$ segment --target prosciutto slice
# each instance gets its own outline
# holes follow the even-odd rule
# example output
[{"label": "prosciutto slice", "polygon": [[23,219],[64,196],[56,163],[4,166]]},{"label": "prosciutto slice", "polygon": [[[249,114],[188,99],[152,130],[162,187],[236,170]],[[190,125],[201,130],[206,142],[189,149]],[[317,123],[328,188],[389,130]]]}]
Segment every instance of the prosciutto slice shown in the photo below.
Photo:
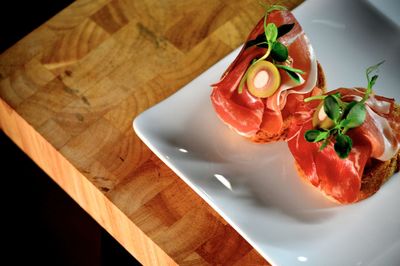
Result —
[{"label": "prosciutto slice", "polygon": [[[358,201],[364,169],[370,158],[374,158],[382,160],[389,160],[398,152],[400,140],[398,129],[400,125],[400,121],[399,116],[393,116],[394,100],[379,96],[372,96],[367,102],[367,114],[365,122],[359,127],[349,130],[348,134],[351,138],[353,142],[353,147],[348,158],[344,159],[339,158],[335,152],[332,144],[328,145],[325,149],[319,151],[321,143],[310,143],[305,140],[304,135],[307,130],[312,129],[312,115],[319,101],[314,101],[304,105],[302,110],[298,109],[298,114],[296,122],[291,128],[289,132],[290,138],[288,142],[289,148],[295,159],[302,176],[314,186],[319,188],[323,193],[341,203],[350,203]],[[353,89],[337,89],[329,94],[340,92],[344,101],[360,98],[364,95],[364,91]]]},{"label": "prosciutto slice", "polygon": [[[268,16],[267,23],[275,23],[278,27],[284,24],[296,23],[291,31],[280,38],[278,40],[287,46],[289,51],[289,55],[293,63],[293,67],[301,69],[306,73],[302,76],[304,80],[301,84],[295,84],[284,71],[280,69],[281,79],[281,85],[273,95],[265,99],[258,98],[249,93],[245,84],[242,94],[239,94],[238,89],[239,83],[253,60],[261,57],[265,54],[266,49],[255,46],[249,47],[243,47],[239,54],[223,74],[220,81],[212,86],[213,90],[211,96],[211,100],[214,108],[219,118],[238,133],[243,136],[250,137],[254,135],[261,129],[265,130],[271,133],[278,133],[282,129],[285,113],[282,113],[289,99],[298,100],[299,97],[289,97],[290,94],[299,94],[303,95],[312,91],[317,81],[317,64],[313,50],[307,38],[299,24],[290,11],[273,11]],[[262,18],[255,27],[248,37],[247,41],[252,40],[264,32],[263,23]],[[301,101],[305,97],[301,97]]]}]

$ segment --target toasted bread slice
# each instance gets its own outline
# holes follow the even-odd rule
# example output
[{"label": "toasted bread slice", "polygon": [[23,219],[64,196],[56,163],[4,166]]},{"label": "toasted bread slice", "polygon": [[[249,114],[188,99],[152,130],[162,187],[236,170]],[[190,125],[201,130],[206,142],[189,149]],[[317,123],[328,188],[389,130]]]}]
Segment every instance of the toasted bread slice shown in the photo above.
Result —
[{"label": "toasted bread slice", "polygon": [[374,159],[371,160],[369,167],[365,169],[362,179],[361,188],[359,195],[358,200],[364,199],[376,193],[383,184],[400,169],[400,152],[398,152],[392,159],[384,162]]},{"label": "toasted bread slice", "polygon": [[[396,155],[389,160],[384,162],[375,159],[371,159],[370,163],[366,167],[363,174],[360,193],[359,194],[359,200],[364,199],[372,195],[377,192],[382,185],[393,175],[400,170],[400,151],[398,151]],[[392,112],[396,120],[400,120],[400,105],[396,104]]]},{"label": "toasted bread slice", "polygon": [[[282,129],[280,132],[272,134],[263,130],[259,130],[254,136],[250,137],[250,140],[257,143],[266,143],[270,142],[281,141],[279,140],[285,141],[287,137],[289,127],[291,124],[293,118],[295,118],[291,115],[290,115],[286,117],[285,116],[283,123]],[[317,72],[317,82],[316,87],[318,87],[320,91],[321,89],[324,94],[326,90],[326,82],[325,75],[321,66],[318,61],[317,67],[318,65]]]}]

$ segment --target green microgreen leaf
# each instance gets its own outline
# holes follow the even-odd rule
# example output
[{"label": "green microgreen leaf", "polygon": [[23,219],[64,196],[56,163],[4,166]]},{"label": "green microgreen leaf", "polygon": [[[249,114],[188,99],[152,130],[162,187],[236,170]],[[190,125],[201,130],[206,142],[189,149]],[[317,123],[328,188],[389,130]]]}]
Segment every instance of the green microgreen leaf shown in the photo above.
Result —
[{"label": "green microgreen leaf", "polygon": [[348,128],[353,128],[361,126],[364,122],[366,117],[366,109],[364,104],[360,102],[357,102],[357,103],[353,105],[346,117],[341,123],[343,127]]},{"label": "green microgreen leaf", "polygon": [[374,75],[371,79],[368,85],[368,87],[372,88],[375,84],[378,77],[378,75]]},{"label": "green microgreen leaf", "polygon": [[348,157],[352,147],[352,142],[351,138],[347,135],[342,134],[338,134],[335,139],[334,149],[338,156],[343,159]]},{"label": "green microgreen leaf", "polygon": [[358,103],[357,101],[352,101],[348,103],[345,103],[345,105],[343,111],[343,115],[341,116],[346,117],[347,117],[348,114],[354,105]]},{"label": "green microgreen leaf", "polygon": [[341,94],[338,92],[330,95],[333,97],[337,100],[340,105],[341,101]]},{"label": "green microgreen leaf", "polygon": [[[301,74],[305,74],[305,72],[300,69],[294,68],[289,66],[277,64],[274,65],[278,68],[280,68],[285,70],[289,70],[289,71]],[[324,95],[323,97],[325,97]]]},{"label": "green microgreen leaf", "polygon": [[[265,28],[265,33],[268,44],[272,44],[275,43],[277,38],[278,34],[277,26],[273,23],[268,23],[268,24]],[[264,24],[265,26],[265,23]]]},{"label": "green microgreen leaf", "polygon": [[371,77],[370,76],[376,72],[378,71],[379,66],[383,64],[386,61],[384,60],[375,65],[371,66],[366,69],[366,75],[368,83],[366,92],[362,100],[363,104],[369,97],[369,96],[372,92],[372,88],[375,84],[378,77],[376,74]]},{"label": "green microgreen leaf", "polygon": [[330,95],[335,98],[339,105],[341,113],[341,117],[343,117],[343,110],[346,108],[347,104],[347,103],[342,101],[341,96],[342,95],[338,92]]},{"label": "green microgreen leaf", "polygon": [[284,24],[278,27],[278,34],[277,38],[279,38],[291,31],[295,25],[295,23],[290,23],[292,24]]},{"label": "green microgreen leaf", "polygon": [[271,53],[271,57],[276,61],[280,62],[284,62],[288,57],[288,50],[286,46],[279,42],[275,42],[272,47]]},{"label": "green microgreen leaf", "polygon": [[326,140],[329,136],[330,135],[329,131],[320,131],[320,132],[319,136],[315,139],[315,142],[319,142],[323,140]]},{"label": "green microgreen leaf", "polygon": [[317,142],[322,139],[323,139],[323,136],[320,136],[327,132],[318,131],[320,130],[312,129],[314,130],[310,130],[306,131],[305,135],[304,136],[306,140],[306,141],[311,142]]},{"label": "green microgreen leaf", "polygon": [[300,76],[295,72],[285,69],[286,73],[288,74],[291,79],[297,83],[300,83]]},{"label": "green microgreen leaf", "polygon": [[[378,70],[379,66],[383,64],[386,61],[384,60],[374,65],[367,68],[366,71],[366,75],[368,83],[372,82],[371,81],[370,75],[376,71]],[[376,78],[375,79],[376,81]]]},{"label": "green microgreen leaf", "polygon": [[336,123],[340,116],[340,106],[337,100],[334,96],[330,95],[324,99],[324,110],[328,117]]}]

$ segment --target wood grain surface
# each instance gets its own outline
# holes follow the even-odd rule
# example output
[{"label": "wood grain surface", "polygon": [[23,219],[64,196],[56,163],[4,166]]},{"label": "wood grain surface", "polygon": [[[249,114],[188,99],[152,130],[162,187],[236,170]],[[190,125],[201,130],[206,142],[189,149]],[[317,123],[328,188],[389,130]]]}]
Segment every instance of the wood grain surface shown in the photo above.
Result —
[{"label": "wood grain surface", "polygon": [[[141,142],[132,129],[132,121],[138,114],[172,94],[240,45],[264,12],[256,0],[231,1],[227,0],[78,0],[31,33],[0,56],[0,127],[19,146],[73,198],[132,254],[144,265],[269,265],[264,259],[223,219],[163,163]],[[291,9],[299,4],[300,0],[280,1]]]}]

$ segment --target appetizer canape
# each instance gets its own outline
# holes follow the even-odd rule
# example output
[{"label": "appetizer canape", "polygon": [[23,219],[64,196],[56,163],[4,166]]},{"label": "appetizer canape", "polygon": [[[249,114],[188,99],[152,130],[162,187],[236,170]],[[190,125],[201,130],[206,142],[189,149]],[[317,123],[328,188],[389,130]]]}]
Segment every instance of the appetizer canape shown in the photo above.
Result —
[{"label": "appetizer canape", "polygon": [[372,89],[379,76],[373,74],[381,63],[366,69],[368,84],[367,89],[359,88],[341,88],[330,92],[324,95],[316,96],[305,99],[306,105],[297,110],[297,117],[290,128],[288,144],[291,152],[294,156],[298,172],[306,181],[316,187],[327,197],[342,204],[357,202],[370,196],[376,192],[389,177],[399,170],[400,162],[400,106],[392,99],[376,95]]},{"label": "appetizer canape", "polygon": [[325,85],[324,75],[321,68],[317,62],[312,46],[299,24],[291,12],[280,6],[272,6],[266,9],[265,15],[253,29],[239,54],[223,74],[219,82],[213,85],[211,100],[217,115],[222,121],[239,134],[256,142],[262,143],[286,139],[293,115],[299,104],[302,105],[305,98],[323,93]]}]

